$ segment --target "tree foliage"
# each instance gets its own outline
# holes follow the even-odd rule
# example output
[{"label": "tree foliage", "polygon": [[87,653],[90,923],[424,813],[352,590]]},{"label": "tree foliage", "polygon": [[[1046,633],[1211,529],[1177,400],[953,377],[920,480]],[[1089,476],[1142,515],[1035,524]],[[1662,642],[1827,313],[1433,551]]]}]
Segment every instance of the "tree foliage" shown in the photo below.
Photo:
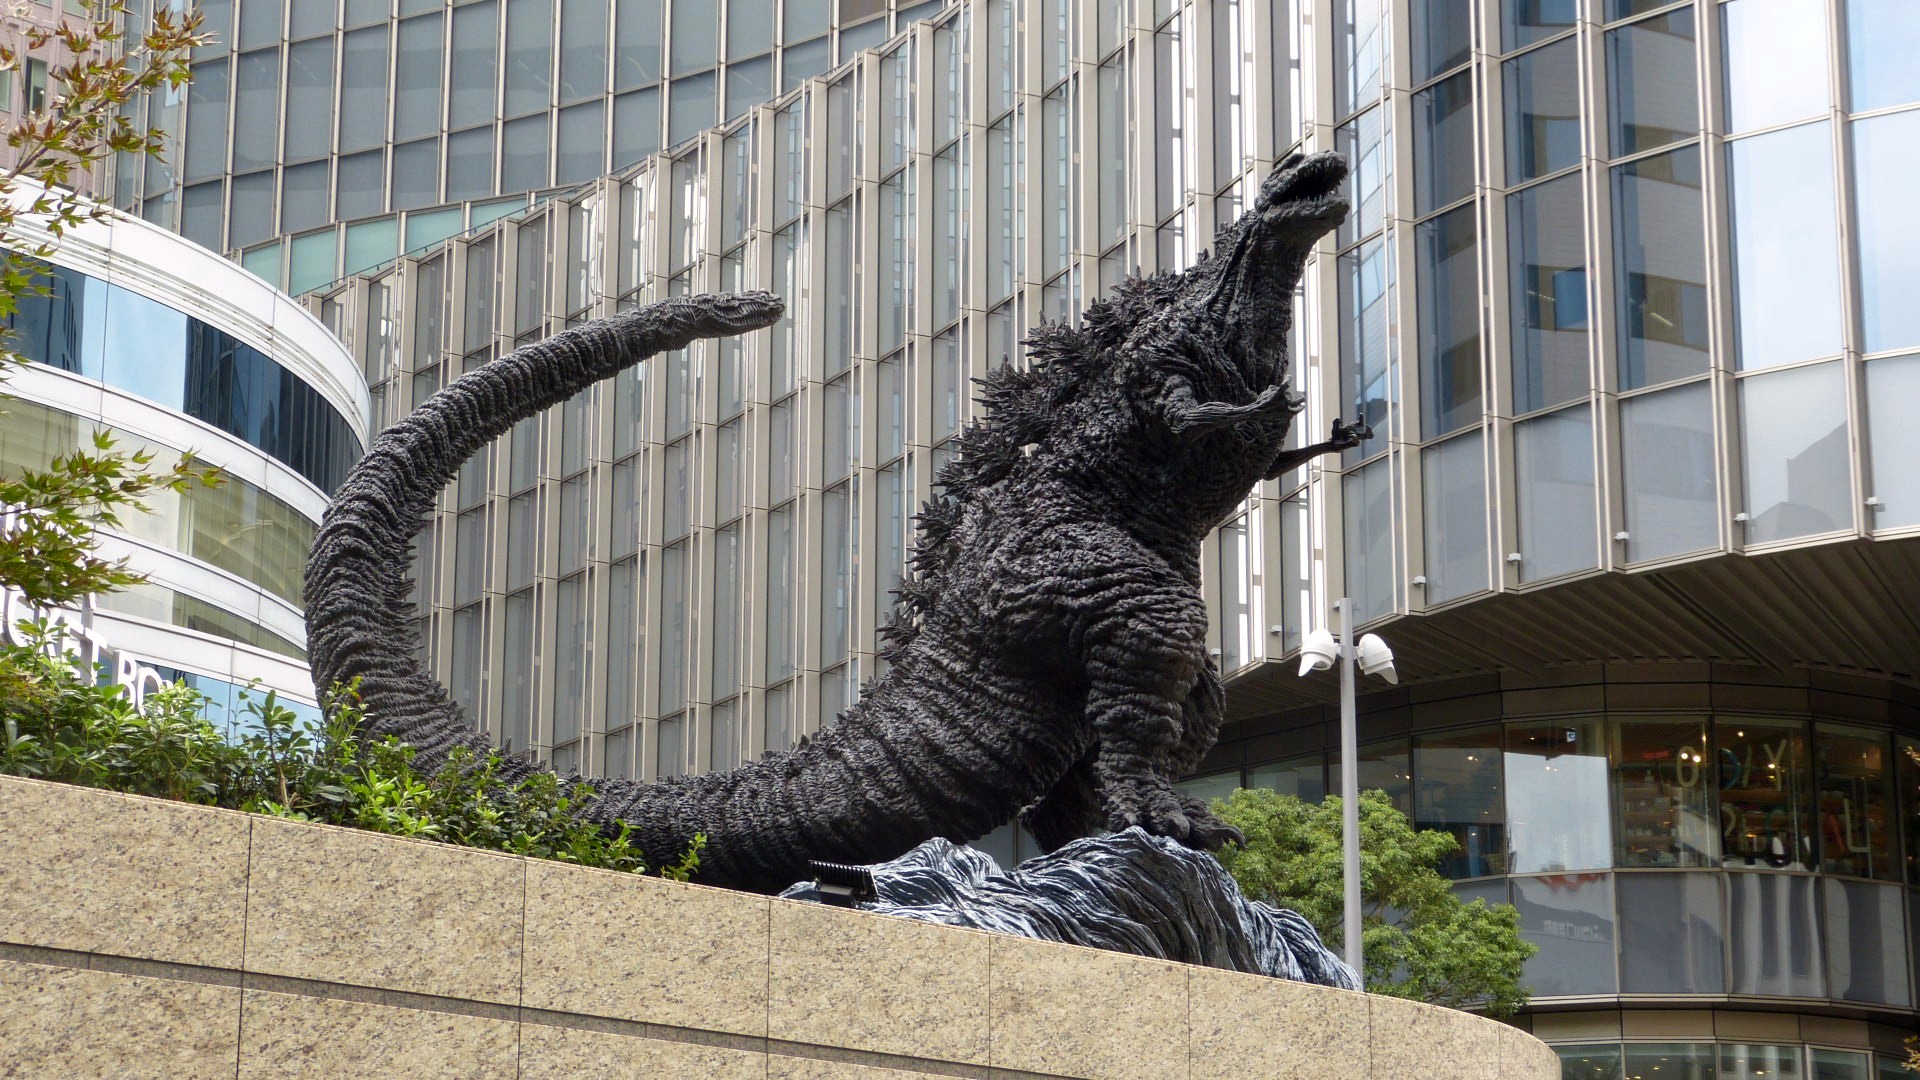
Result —
[{"label": "tree foliage", "polygon": [[[158,157],[166,147],[166,132],[137,129],[126,106],[158,90],[176,90],[187,82],[191,49],[202,41],[199,12],[175,13],[168,4],[156,4],[147,26],[129,33],[132,16],[123,0],[86,0],[82,16],[63,18],[57,28],[25,31],[24,50],[39,57],[51,51],[47,108],[21,116],[4,129],[9,164],[0,170],[0,318],[10,323],[25,297],[48,295],[45,259],[73,228],[108,217],[113,212],[81,190],[114,153]],[[144,579],[122,562],[96,555],[97,530],[118,527],[123,513],[144,512],[144,496],[218,480],[218,473],[183,457],[164,470],[151,470],[152,452],[117,452],[109,434],[97,431],[90,446],[57,457],[44,468],[26,468],[0,479],[0,507],[16,512],[0,535],[0,585],[17,589],[35,606],[66,605],[90,594],[125,587]],[[23,361],[12,350],[11,330],[0,326],[0,374]],[[0,73],[9,74],[23,59],[21,51],[0,45]]]},{"label": "tree foliage", "polygon": [[[1509,1015],[1525,1004],[1528,995],[1521,981],[1522,965],[1538,948],[1520,936],[1517,910],[1510,904],[1462,903],[1436,869],[1442,857],[1457,845],[1453,837],[1438,830],[1417,831],[1383,791],[1362,793],[1360,811],[1365,982],[1370,991],[1455,1007],[1480,1008],[1493,1015]],[[1316,805],[1270,791],[1242,789],[1214,803],[1215,812],[1245,835],[1245,845],[1229,845],[1218,857],[1250,897],[1299,912],[1315,926],[1331,949],[1342,948],[1344,902],[1341,798],[1331,797]]]},{"label": "tree foliage", "polygon": [[[391,740],[367,745],[354,736],[360,717],[353,694],[339,696],[318,731],[307,731],[270,691],[247,702],[251,731],[231,740],[201,714],[205,700],[194,690],[175,685],[147,695],[137,710],[124,687],[100,685],[82,674],[57,631],[32,626],[19,644],[0,644],[0,773],[339,825],[621,871],[647,871],[626,827],[610,834],[579,815],[595,790],[543,772],[513,783],[499,777],[504,760],[495,750],[483,760],[460,756],[432,774],[412,767],[412,749]],[[701,840],[675,865],[658,869],[665,876],[684,881],[698,867]]]}]

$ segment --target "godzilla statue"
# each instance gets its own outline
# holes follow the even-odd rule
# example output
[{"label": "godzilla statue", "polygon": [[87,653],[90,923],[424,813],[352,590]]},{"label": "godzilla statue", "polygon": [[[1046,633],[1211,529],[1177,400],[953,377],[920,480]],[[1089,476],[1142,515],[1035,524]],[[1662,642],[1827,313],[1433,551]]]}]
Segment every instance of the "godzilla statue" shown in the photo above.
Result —
[{"label": "godzilla statue", "polygon": [[[1018,815],[1046,850],[1101,830],[1139,828],[1190,847],[1213,848],[1238,834],[1172,786],[1214,743],[1224,702],[1208,651],[1200,572],[1201,544],[1257,484],[1321,454],[1355,445],[1363,433],[1336,421],[1330,440],[1293,451],[1282,448],[1301,401],[1287,392],[1292,298],[1310,247],[1345,216],[1343,159],[1326,153],[1285,159],[1266,177],[1250,210],[1218,235],[1218,253],[1182,273],[1130,280],[1087,310],[1081,325],[1047,324],[1031,336],[1029,367],[1003,366],[981,382],[986,419],[967,428],[922,514],[908,577],[883,644],[890,665],[832,725],[791,752],[774,752],[733,771],[642,782],[602,777],[586,812],[611,826],[624,821],[649,862],[669,864],[704,833],[701,880],[772,892],[808,875],[809,859],[866,864],[896,857],[934,836],[973,839]],[[408,573],[411,544],[436,496],[466,459],[522,420],[655,353],[772,325],[784,309],[770,293],[675,298],[566,331],[465,375],[379,435],[330,503],[307,565],[305,597],[312,675],[321,688],[359,678],[366,736],[398,736],[432,769],[459,746],[485,751],[486,739],[417,661]]]}]

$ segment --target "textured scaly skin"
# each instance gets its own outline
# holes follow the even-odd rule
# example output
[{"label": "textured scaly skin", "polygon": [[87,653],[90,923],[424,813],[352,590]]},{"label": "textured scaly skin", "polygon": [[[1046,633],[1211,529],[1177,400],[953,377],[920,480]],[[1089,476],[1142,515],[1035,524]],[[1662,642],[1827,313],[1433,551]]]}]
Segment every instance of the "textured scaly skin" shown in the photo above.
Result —
[{"label": "textured scaly skin", "polygon": [[[670,864],[704,833],[701,881],[773,891],[808,875],[809,858],[861,864],[891,859],[934,836],[971,840],[1020,815],[1047,849],[1096,830],[1137,825],[1196,847],[1214,847],[1236,834],[1170,786],[1211,748],[1221,716],[1221,684],[1207,652],[1200,546],[1261,479],[1355,442],[1355,431],[1336,423],[1333,439],[1298,451],[1281,450],[1298,403],[1286,393],[1291,299],[1310,246],[1344,216],[1343,162],[1329,154],[1285,160],[1267,179],[1252,209],[1219,235],[1221,254],[1183,273],[1130,282],[1090,309],[1082,327],[1046,326],[1033,336],[1031,369],[1004,368],[982,384],[987,419],[967,429],[927,508],[896,619],[885,631],[889,667],[836,722],[791,752],[772,752],[736,770],[646,783],[599,777],[585,814],[609,826],[625,821],[650,863]],[[415,747],[419,766],[436,769],[459,746],[484,754],[489,742],[417,662],[408,574],[412,537],[460,464],[516,423],[653,354],[770,325],[783,313],[778,298],[762,293],[676,298],[558,334],[462,377],[378,437],[329,505],[306,571],[309,653],[317,687],[360,679],[365,737],[395,736]],[[507,780],[537,767],[513,762]]]}]

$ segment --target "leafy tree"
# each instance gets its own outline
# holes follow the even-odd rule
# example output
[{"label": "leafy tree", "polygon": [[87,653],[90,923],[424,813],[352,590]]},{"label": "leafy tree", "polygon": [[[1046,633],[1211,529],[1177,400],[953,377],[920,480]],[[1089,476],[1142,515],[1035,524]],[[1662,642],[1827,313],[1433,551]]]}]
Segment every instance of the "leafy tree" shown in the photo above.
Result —
[{"label": "leafy tree", "polygon": [[1920,1036],[1914,1036],[1908,1038],[1905,1042],[1909,1055],[1906,1066],[1909,1071],[1920,1073]]},{"label": "leafy tree", "polygon": [[[1365,982],[1370,991],[1453,1007],[1475,1007],[1497,1016],[1510,1015],[1525,1004],[1528,995],[1521,981],[1522,965],[1538,948],[1520,936],[1517,910],[1509,904],[1462,903],[1436,869],[1442,857],[1457,846],[1453,837],[1438,830],[1417,831],[1383,791],[1362,793],[1360,811]],[[1331,949],[1342,948],[1344,900],[1341,798],[1331,797],[1316,805],[1270,791],[1242,789],[1213,804],[1216,813],[1245,834],[1245,845],[1228,845],[1219,858],[1248,896],[1299,912],[1315,926]]]},{"label": "leafy tree", "polygon": [[[164,131],[136,129],[126,106],[159,90],[176,91],[188,81],[188,58],[201,41],[199,12],[176,13],[169,4],[156,4],[148,25],[130,34],[131,15],[123,0],[85,0],[81,16],[62,18],[56,29],[30,29],[23,34],[25,51],[49,61],[47,108],[20,117],[4,128],[4,167],[0,167],[0,319],[13,320],[24,298],[49,295],[45,260],[72,228],[109,217],[110,209],[85,195],[114,154],[158,158],[167,147]],[[88,448],[61,455],[44,467],[0,478],[0,507],[16,512],[0,534],[0,586],[12,586],[36,606],[67,605],[87,595],[139,583],[142,575],[95,554],[96,531],[118,526],[122,513],[144,511],[143,496],[217,480],[217,473],[183,457],[166,470],[150,470],[152,452],[118,453],[106,432],[98,432]],[[24,361],[11,350],[11,329],[0,328],[0,372]],[[0,46],[0,71],[11,72],[24,58],[15,48]]]}]

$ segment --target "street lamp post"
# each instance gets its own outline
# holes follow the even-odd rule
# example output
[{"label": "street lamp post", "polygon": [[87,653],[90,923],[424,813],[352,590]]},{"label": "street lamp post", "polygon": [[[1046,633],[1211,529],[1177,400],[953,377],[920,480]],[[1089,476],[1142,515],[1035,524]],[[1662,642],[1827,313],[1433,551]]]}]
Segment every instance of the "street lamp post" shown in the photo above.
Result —
[{"label": "street lamp post", "polygon": [[1300,675],[1324,669],[1339,661],[1341,733],[1341,777],[1344,899],[1343,910],[1344,960],[1357,976],[1363,977],[1361,882],[1357,740],[1356,665],[1368,675],[1379,675],[1392,684],[1398,681],[1391,650],[1377,635],[1367,634],[1356,643],[1353,639],[1351,601],[1343,596],[1333,604],[1338,620],[1338,638],[1323,628],[1310,633],[1302,643]]}]

